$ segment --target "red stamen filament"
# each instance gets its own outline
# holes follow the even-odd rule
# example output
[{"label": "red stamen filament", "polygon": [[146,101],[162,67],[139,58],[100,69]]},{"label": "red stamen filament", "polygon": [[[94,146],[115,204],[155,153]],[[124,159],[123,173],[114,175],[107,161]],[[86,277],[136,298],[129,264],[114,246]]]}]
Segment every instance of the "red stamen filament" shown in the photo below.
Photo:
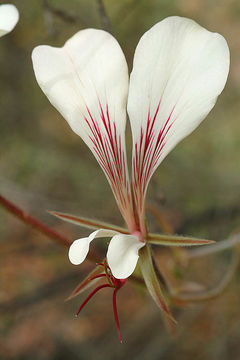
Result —
[{"label": "red stamen filament", "polygon": [[84,301],[80,307],[76,314],[77,317],[81,311],[84,307],[95,294],[100,290],[107,287],[112,287],[108,284],[105,284],[101,285],[94,289],[88,296]]},{"label": "red stamen filament", "polygon": [[119,338],[121,343],[122,343],[123,339],[122,341],[122,336],[121,334],[119,321],[117,309],[116,298],[117,293],[118,289],[115,289],[113,293],[113,309],[115,321],[116,325]]},{"label": "red stamen filament", "polygon": [[96,279],[106,277],[108,281],[112,283],[110,284],[104,284],[97,287],[89,294],[80,307],[76,314],[77,317],[81,311],[84,307],[98,291],[104,288],[114,288],[112,300],[113,306],[114,317],[120,342],[122,343],[122,336],[121,334],[119,321],[117,309],[117,305],[116,298],[118,290],[123,286],[126,280],[126,279],[119,280],[114,278],[111,274],[108,273],[108,268],[110,269],[106,262],[102,263],[97,264],[100,265],[104,266],[106,273],[104,274],[100,274],[96,275],[89,279],[89,281],[92,281]]}]

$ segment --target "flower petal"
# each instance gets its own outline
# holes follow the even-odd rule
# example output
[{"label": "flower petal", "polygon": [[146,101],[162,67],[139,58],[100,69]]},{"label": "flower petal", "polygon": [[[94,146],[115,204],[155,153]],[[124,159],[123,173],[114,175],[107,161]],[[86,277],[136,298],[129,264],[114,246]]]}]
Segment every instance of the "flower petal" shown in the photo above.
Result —
[{"label": "flower petal", "polygon": [[62,48],[56,48],[48,46],[38,46],[33,51],[32,58],[36,78],[40,86],[51,102],[59,111],[67,121],[75,133],[82,137],[93,153],[106,175],[111,186],[121,211],[126,221],[131,218],[132,206],[126,157],[125,136],[126,114],[126,105],[128,89],[128,73],[127,64],[123,53],[117,41],[108,33],[101,30],[87,29],[78,32],[66,42]]},{"label": "flower petal", "polygon": [[87,255],[89,250],[89,246],[90,242],[88,237],[86,237],[74,241],[70,247],[69,250],[69,259],[72,264],[77,265],[82,263],[85,259]]},{"label": "flower petal", "polygon": [[10,4],[2,4],[4,5],[0,5],[0,37],[12,31],[19,19],[19,13],[17,9],[14,5]]},{"label": "flower petal", "polygon": [[89,250],[89,246],[92,240],[96,238],[103,237],[109,237],[114,235],[118,233],[116,231],[101,229],[97,230],[92,233],[87,237],[76,240],[72,243],[69,249],[69,258],[71,263],[75,265],[78,265],[82,263],[85,259],[87,255]]},{"label": "flower petal", "polygon": [[124,279],[130,276],[133,272],[136,266],[139,257],[138,253],[139,249],[146,245],[144,243],[139,241],[139,240],[136,236],[130,235],[118,234],[113,237],[110,242],[108,247],[107,256],[107,260],[110,268],[114,277],[118,279]]},{"label": "flower petal", "polygon": [[130,78],[130,84],[128,106],[128,111],[130,118],[133,137],[133,190],[138,208],[142,211],[144,204],[144,199],[148,183],[154,171],[176,144],[193,131],[207,115],[213,107],[219,95],[222,91],[225,85],[229,69],[229,50],[225,39],[219,34],[210,32],[203,28],[192,20],[175,16],[167,18],[153,26],[140,40],[135,52],[133,68]]}]

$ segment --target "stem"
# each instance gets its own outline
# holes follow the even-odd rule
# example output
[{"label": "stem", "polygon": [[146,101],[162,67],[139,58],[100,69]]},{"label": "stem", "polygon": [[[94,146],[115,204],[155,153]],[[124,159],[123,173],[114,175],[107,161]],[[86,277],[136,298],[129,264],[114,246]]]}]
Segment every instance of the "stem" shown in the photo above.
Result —
[{"label": "stem", "polygon": [[69,239],[55,231],[26,213],[25,211],[18,207],[13,203],[8,200],[1,195],[0,196],[0,205],[4,208],[9,212],[17,217],[25,223],[36,229],[50,238],[55,241],[56,241],[62,245],[69,247],[72,243]]},{"label": "stem", "polygon": [[117,308],[116,297],[118,289],[115,289],[113,293],[113,306],[114,316],[116,324],[118,334],[120,342],[122,343],[123,342],[121,333],[120,328],[119,320],[118,315]]},{"label": "stem", "polygon": [[80,307],[76,314],[77,317],[83,308],[90,300],[97,292],[103,288],[110,287],[112,287],[108,284],[104,284],[102,285],[101,285],[94,289],[88,296],[84,301]]}]

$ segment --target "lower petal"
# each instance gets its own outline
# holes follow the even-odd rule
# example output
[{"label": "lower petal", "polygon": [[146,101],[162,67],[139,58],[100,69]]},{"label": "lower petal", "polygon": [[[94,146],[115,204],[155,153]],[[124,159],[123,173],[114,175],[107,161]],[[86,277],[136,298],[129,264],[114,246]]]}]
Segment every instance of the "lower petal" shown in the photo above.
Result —
[{"label": "lower petal", "polygon": [[87,238],[81,238],[73,242],[69,249],[69,258],[71,263],[75,265],[78,265],[82,263],[85,259],[88,253],[89,249],[89,245],[91,241],[90,239],[89,241],[89,237],[85,237]]},{"label": "lower petal", "polygon": [[117,234],[111,239],[108,249],[107,256],[107,260],[112,272],[113,276],[118,279],[124,279],[130,276],[134,272],[139,257],[138,253],[139,249],[143,247],[145,243],[139,241],[139,239],[135,236],[131,235]]}]

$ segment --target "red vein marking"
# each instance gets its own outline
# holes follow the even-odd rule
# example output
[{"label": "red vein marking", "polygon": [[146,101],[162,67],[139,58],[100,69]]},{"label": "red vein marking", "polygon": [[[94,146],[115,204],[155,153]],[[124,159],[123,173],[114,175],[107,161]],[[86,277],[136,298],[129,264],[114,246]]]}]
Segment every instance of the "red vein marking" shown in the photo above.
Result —
[{"label": "red vein marking", "polygon": [[107,103],[104,108],[98,98],[99,112],[99,118],[95,119],[90,110],[86,105],[87,114],[84,118],[89,129],[89,138],[93,145],[92,149],[99,163],[106,175],[108,179],[113,191],[121,212],[126,220],[133,214],[130,188],[127,169],[127,166],[124,140],[118,130],[115,121],[110,120],[109,107]]},{"label": "red vein marking", "polygon": [[156,120],[158,116],[161,103],[161,98],[152,117],[149,108],[146,128],[141,127],[140,133],[140,137],[139,141],[135,143],[134,147],[133,164],[133,179],[135,198],[137,205],[138,209],[142,210],[144,198],[147,186],[150,179],[157,165],[161,155],[163,149],[166,143],[165,139],[167,134],[171,128],[176,119],[171,120],[175,108],[175,104],[172,109],[166,121],[157,134],[155,128]]}]

